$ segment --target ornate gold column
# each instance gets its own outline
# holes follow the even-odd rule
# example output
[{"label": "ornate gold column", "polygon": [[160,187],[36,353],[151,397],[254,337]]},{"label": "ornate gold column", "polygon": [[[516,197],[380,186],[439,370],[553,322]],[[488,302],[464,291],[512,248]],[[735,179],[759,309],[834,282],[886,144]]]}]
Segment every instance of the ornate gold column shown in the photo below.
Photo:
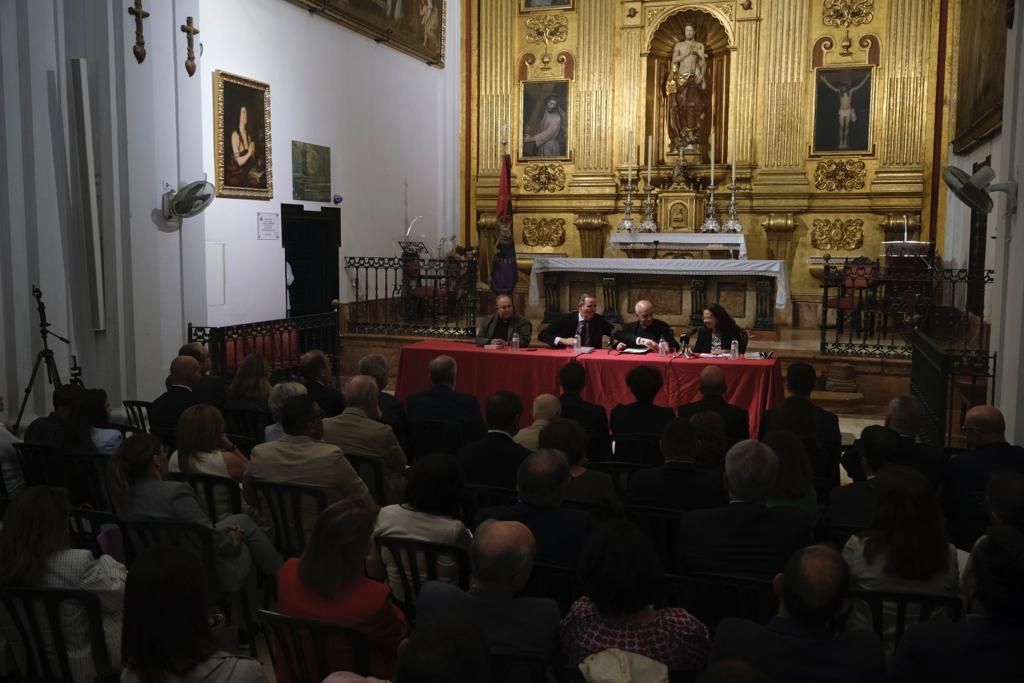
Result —
[{"label": "ornate gold column", "polygon": [[733,54],[735,73],[735,79],[730,88],[730,99],[734,107],[735,125],[735,136],[730,131],[730,144],[735,145],[738,164],[752,163],[756,159],[754,142],[758,134],[761,117],[757,115],[757,98],[759,34],[759,19],[756,15],[752,17],[738,17],[736,25],[736,41],[737,49]]},{"label": "ornate gold column", "polygon": [[578,213],[574,223],[579,233],[582,258],[603,258],[607,238],[605,229],[610,227],[605,214],[597,212]]},{"label": "ornate gold column", "polygon": [[499,136],[499,127],[503,122],[509,125],[510,146],[519,136],[516,99],[518,95],[515,77],[515,45],[510,28],[516,24],[517,3],[506,0],[480,0],[479,56],[480,74],[479,86],[478,155],[478,175],[499,175],[501,148]]},{"label": "ornate gold column", "polygon": [[496,248],[496,236],[497,216],[493,213],[481,213],[477,222],[478,242],[478,271],[480,281],[489,285],[491,281],[491,269]]},{"label": "ornate gold column", "polygon": [[767,236],[767,258],[771,260],[781,260],[792,266],[791,259],[793,252],[793,235],[797,226],[797,221],[792,213],[784,214],[771,214],[760,224]]},{"label": "ornate gold column", "polygon": [[807,151],[806,130],[806,91],[809,15],[812,4],[806,0],[775,0],[767,5],[764,32],[766,36],[765,55],[765,104],[761,118],[764,123],[760,137],[760,153],[758,157],[762,170],[761,179],[775,171],[782,175],[800,174],[801,180],[804,175],[803,166]]},{"label": "ornate gold column", "polygon": [[[642,145],[644,130],[642,122],[644,99],[644,76],[647,47],[643,43],[642,2],[624,2],[618,10],[621,23],[619,33],[617,56],[614,66],[614,106],[617,138],[614,143],[616,151],[615,166],[625,166],[630,153],[628,149],[628,132],[632,129],[635,133],[634,145]],[[634,155],[634,165],[638,162]],[[634,9],[633,16],[629,15]]]},{"label": "ornate gold column", "polygon": [[612,148],[607,139],[608,132],[615,129],[612,113],[612,91],[608,86],[608,74],[613,73],[614,42],[611,38],[614,34],[614,0],[588,0],[577,3],[579,35],[577,39],[579,64],[587,66],[577,71],[575,90],[575,122],[571,145],[577,170],[572,185],[587,184],[586,175],[596,172],[606,177],[612,166]]}]

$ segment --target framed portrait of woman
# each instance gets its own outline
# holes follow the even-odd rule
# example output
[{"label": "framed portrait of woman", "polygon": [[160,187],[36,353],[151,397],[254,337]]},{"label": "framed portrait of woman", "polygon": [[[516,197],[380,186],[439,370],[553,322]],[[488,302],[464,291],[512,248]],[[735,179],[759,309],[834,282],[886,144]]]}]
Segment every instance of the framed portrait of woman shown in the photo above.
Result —
[{"label": "framed portrait of woman", "polygon": [[216,193],[218,197],[261,199],[270,200],[273,195],[271,117],[269,84],[217,70],[213,80],[215,110],[214,114],[216,175]]},{"label": "framed portrait of woman", "polygon": [[550,81],[530,81],[522,83],[522,103],[520,127],[521,134],[520,159],[557,159],[566,160],[570,159],[568,148],[569,102],[569,80],[552,80]]}]

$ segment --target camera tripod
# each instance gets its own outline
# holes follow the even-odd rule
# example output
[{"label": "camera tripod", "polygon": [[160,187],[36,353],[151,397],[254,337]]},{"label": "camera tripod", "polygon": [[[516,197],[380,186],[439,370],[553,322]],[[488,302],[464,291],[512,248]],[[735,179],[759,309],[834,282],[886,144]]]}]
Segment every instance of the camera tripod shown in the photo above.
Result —
[{"label": "camera tripod", "polygon": [[[37,308],[40,318],[40,334],[42,339],[43,347],[37,355],[34,366],[23,396],[16,421],[14,425],[14,433],[17,433],[29,399],[37,375],[41,366],[45,366],[48,383],[56,388],[63,384],[55,361],[53,352],[48,346],[48,338],[52,336],[64,343],[70,345],[69,340],[49,330],[50,325],[46,317],[45,305],[42,300],[42,292],[37,286],[33,286],[32,294],[37,301]],[[81,371],[77,364],[77,358],[73,356],[72,383],[81,385],[80,375]]]}]

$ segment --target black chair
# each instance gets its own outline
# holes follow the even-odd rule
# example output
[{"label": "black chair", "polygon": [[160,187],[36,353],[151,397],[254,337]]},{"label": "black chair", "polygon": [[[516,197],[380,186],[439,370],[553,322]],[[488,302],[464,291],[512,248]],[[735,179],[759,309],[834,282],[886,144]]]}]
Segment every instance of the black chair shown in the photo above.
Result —
[{"label": "black chair", "polygon": [[684,607],[704,623],[712,634],[720,621],[726,618],[741,618],[765,624],[777,614],[777,601],[771,580],[751,577],[710,573],[699,573],[684,576],[666,575],[663,580],[657,607]]},{"label": "black chair", "polygon": [[105,531],[108,535],[108,549],[111,543],[116,544],[117,548],[108,554],[124,564],[126,560],[124,548],[125,529],[120,519],[115,513],[84,508],[74,508],[70,509],[69,522],[72,547],[91,551],[95,558],[107,551],[100,542],[100,537]]},{"label": "black chair", "polygon": [[456,455],[466,442],[466,438],[461,424],[454,422],[425,419],[421,420],[410,420],[409,425],[413,452],[410,464],[429,453],[438,452]]},{"label": "black chair", "polygon": [[365,676],[370,675],[370,659],[368,639],[363,632],[337,624],[297,618],[266,610],[259,610],[258,615],[263,626],[268,648],[276,670],[279,674],[288,671],[290,683],[318,683],[335,671],[346,670]]},{"label": "black chair", "polygon": [[262,439],[258,442],[249,437],[239,434],[225,433],[225,435],[239,450],[245,458],[250,458],[253,447],[262,441]]},{"label": "black chair", "polygon": [[501,507],[514,505],[518,500],[518,493],[513,489],[470,482],[464,484],[462,505],[463,509],[463,521],[469,527],[475,525],[477,515],[482,510],[492,507]]},{"label": "black chair", "polygon": [[665,463],[660,447],[660,435],[642,434],[631,434],[622,433],[611,435],[614,446],[614,461],[637,463],[649,466],[659,466]]},{"label": "black chair", "polygon": [[351,453],[344,454],[350,464],[366,485],[373,499],[378,505],[383,506],[387,504],[385,498],[385,484],[383,459],[377,456]]},{"label": "black chair", "polygon": [[242,409],[225,409],[223,413],[225,418],[225,432],[231,434],[238,435],[249,438],[256,444],[263,443],[265,435],[265,428],[274,421],[270,413],[265,411]]},{"label": "black chair", "polygon": [[49,485],[67,489],[71,505],[85,506],[108,511],[113,510],[113,497],[110,487],[110,456],[96,453],[83,453],[61,454],[52,446],[36,444],[15,443],[15,447],[26,486]]},{"label": "black chair", "polygon": [[17,453],[24,480],[26,486],[46,485],[61,487],[66,487],[67,483],[63,459],[54,446],[49,445],[25,443],[15,443],[13,445]]},{"label": "black chair", "polygon": [[537,655],[519,655],[489,652],[493,683],[546,683],[550,680],[548,676],[550,668],[549,661],[544,657]]},{"label": "black chair", "polygon": [[652,467],[652,465],[634,462],[626,462],[618,460],[611,461],[591,462],[586,464],[586,468],[606,473],[611,476],[620,500],[624,500],[626,492],[634,474],[638,471]]},{"label": "black chair", "polygon": [[[25,671],[21,672],[23,681],[70,681],[74,679],[68,656],[68,639],[63,627],[66,607],[78,604],[84,612],[96,682],[119,681],[120,673],[113,668],[105,640],[99,597],[86,591],[36,588],[2,588],[0,592],[0,600],[17,634],[25,654]],[[56,661],[50,658],[55,654]]]},{"label": "black chair", "polygon": [[680,542],[682,512],[677,509],[642,505],[626,505],[625,510],[626,517],[635,523],[648,537],[667,571],[676,571],[678,567],[678,550]]},{"label": "black chair", "polygon": [[443,558],[453,559],[457,565],[458,577],[458,586],[467,591],[470,586],[470,561],[467,551],[457,546],[433,543],[401,537],[377,535],[375,540],[383,561],[387,562],[386,550],[397,569],[403,590],[401,598],[396,595],[396,601],[410,617],[414,616],[414,605],[422,584],[429,580],[438,580],[438,561]]},{"label": "black chair", "polygon": [[271,519],[274,545],[285,558],[300,557],[305,548],[308,534],[312,532],[316,517],[327,507],[327,495],[324,487],[314,485],[285,482],[275,482],[252,478],[251,482],[258,498],[261,511],[266,510]]},{"label": "black chair", "polygon": [[578,596],[575,573],[574,569],[566,566],[539,561],[534,561],[528,581],[520,594],[530,597],[549,598],[557,602],[561,616],[565,616]]},{"label": "black chair", "polygon": [[[887,628],[893,628],[893,646],[897,646],[903,635],[908,623],[919,623],[927,621],[938,611],[942,611],[953,621],[959,620],[963,611],[963,604],[960,597],[946,594],[939,594],[866,590],[851,590],[847,596],[851,609],[859,602],[866,604],[871,614],[873,631],[885,641]],[[849,612],[837,622],[839,630],[845,630]],[[909,609],[912,606],[916,607],[916,618]],[[885,609],[889,605],[896,609]]]},{"label": "black chair", "polygon": [[150,414],[151,402],[135,400],[123,400],[123,405],[134,432],[149,432],[151,423]]},{"label": "black chair", "polygon": [[233,514],[238,514],[242,512],[242,504],[241,491],[238,483],[230,478],[214,475],[178,472],[173,472],[166,475],[169,480],[187,483],[199,496],[204,505],[205,512],[210,520],[215,522]]}]

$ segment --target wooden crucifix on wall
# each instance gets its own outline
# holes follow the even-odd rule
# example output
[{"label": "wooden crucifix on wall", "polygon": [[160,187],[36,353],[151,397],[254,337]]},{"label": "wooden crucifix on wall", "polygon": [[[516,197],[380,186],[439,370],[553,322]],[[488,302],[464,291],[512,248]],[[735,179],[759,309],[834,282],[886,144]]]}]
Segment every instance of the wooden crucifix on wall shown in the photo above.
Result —
[{"label": "wooden crucifix on wall", "polygon": [[149,12],[143,9],[142,0],[134,0],[134,6],[128,8],[128,13],[134,17],[135,23],[136,42],[133,48],[133,53],[139,65],[145,60],[146,54],[143,20],[151,15]]},{"label": "wooden crucifix on wall", "polygon": [[187,57],[185,63],[185,68],[189,78],[193,76],[196,70],[195,54],[194,49],[194,36],[201,32],[193,26],[193,16],[188,16],[185,23],[179,29],[187,35]]}]

